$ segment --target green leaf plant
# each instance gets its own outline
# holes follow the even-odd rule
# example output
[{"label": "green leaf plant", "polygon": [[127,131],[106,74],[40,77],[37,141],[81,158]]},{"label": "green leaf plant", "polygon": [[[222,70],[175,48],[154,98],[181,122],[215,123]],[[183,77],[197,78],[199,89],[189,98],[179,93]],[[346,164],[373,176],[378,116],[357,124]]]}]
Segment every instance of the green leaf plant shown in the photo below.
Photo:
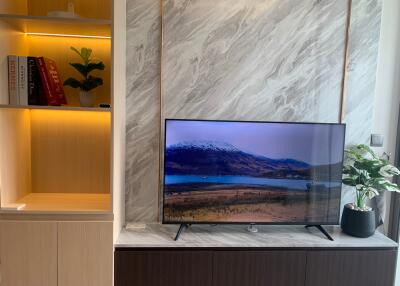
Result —
[{"label": "green leaf plant", "polygon": [[369,210],[366,206],[366,198],[371,199],[380,194],[379,191],[385,191],[400,192],[399,186],[390,181],[391,178],[400,174],[400,171],[386,160],[380,159],[369,146],[362,144],[345,149],[345,157],[343,169],[343,184],[354,187],[356,191],[356,201],[354,204],[355,209],[362,210]]},{"label": "green leaf plant", "polygon": [[83,61],[83,63],[69,63],[73,67],[82,75],[83,79],[79,80],[71,77],[64,81],[64,86],[69,86],[73,88],[79,88],[84,91],[89,91],[103,84],[103,78],[93,76],[89,74],[95,70],[104,70],[105,66],[103,62],[99,61],[97,62],[93,61],[91,57],[92,53],[92,49],[87,48],[83,48],[82,47],[80,51],[72,46],[70,49],[79,55]]}]

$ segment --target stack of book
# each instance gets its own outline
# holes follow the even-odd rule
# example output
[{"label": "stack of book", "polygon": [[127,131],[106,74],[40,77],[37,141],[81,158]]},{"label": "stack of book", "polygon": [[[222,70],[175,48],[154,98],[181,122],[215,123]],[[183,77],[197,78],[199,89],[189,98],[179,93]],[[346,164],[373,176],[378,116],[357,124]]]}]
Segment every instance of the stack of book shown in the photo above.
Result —
[{"label": "stack of book", "polygon": [[45,105],[58,106],[67,104],[63,86],[55,62],[50,59],[42,57],[31,57],[10,55],[8,58],[8,74],[9,96],[9,101],[10,105],[20,105],[24,106],[29,105]]}]

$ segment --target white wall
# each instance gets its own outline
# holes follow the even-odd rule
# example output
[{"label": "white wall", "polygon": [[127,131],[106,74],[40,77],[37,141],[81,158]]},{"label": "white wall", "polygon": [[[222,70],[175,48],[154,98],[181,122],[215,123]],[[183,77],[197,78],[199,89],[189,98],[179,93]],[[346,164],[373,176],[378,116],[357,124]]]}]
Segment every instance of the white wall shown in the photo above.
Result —
[{"label": "white wall", "polygon": [[[381,35],[379,51],[376,90],[374,110],[374,117],[373,132],[385,135],[384,148],[375,148],[378,153],[389,152],[392,154],[391,160],[393,160],[395,152],[397,123],[400,103],[400,0],[383,0]],[[387,223],[385,223],[385,233],[387,230]],[[389,212],[389,204],[386,211]],[[387,196],[389,202],[390,196]]]}]

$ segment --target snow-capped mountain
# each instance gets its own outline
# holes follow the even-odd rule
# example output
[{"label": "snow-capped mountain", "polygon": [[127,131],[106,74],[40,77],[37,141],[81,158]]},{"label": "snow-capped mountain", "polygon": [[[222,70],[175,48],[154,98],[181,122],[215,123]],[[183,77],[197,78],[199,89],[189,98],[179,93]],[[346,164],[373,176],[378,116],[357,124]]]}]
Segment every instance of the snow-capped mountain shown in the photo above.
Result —
[{"label": "snow-capped mountain", "polygon": [[233,152],[237,152],[241,151],[238,148],[231,144],[223,142],[217,141],[210,141],[199,140],[195,141],[185,141],[172,145],[167,149],[171,150],[184,148],[182,149],[201,149],[206,150],[223,151]]},{"label": "snow-capped mountain", "polygon": [[214,141],[191,141],[189,142],[183,142],[173,145],[167,147],[165,155],[165,175],[195,175],[218,176],[243,176],[294,179],[308,179],[312,176],[315,179],[327,180],[336,177],[340,180],[341,176],[341,164],[317,166],[312,166],[302,161],[288,158],[278,159],[273,159],[262,156],[251,154],[243,151],[229,143]]},{"label": "snow-capped mountain", "polygon": [[229,143],[213,141],[191,141],[189,142],[183,142],[167,147],[166,151],[165,170],[167,175],[215,175],[219,176],[224,175],[249,176],[258,177],[285,177],[302,178],[306,177],[310,167],[307,163],[291,159],[286,159],[278,160],[251,154],[243,151]]}]

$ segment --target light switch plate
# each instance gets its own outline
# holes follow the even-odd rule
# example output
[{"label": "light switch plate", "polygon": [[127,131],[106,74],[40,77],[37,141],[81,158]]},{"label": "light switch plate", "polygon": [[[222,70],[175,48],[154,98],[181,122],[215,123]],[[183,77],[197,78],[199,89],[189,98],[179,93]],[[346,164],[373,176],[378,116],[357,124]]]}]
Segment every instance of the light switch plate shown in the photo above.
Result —
[{"label": "light switch plate", "polygon": [[383,147],[384,140],[384,136],[380,134],[372,134],[371,136],[371,140],[370,145],[373,147]]}]

